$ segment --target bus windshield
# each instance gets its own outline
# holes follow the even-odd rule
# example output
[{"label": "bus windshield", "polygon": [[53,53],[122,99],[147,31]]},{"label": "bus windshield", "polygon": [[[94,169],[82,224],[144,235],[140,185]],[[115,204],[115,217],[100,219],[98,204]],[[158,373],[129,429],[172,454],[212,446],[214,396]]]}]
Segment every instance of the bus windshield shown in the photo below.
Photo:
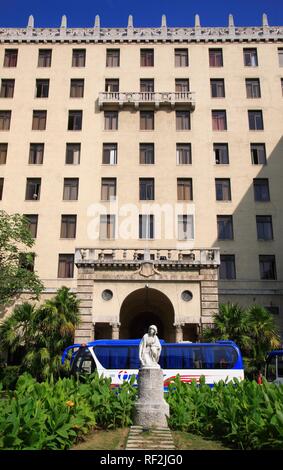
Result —
[{"label": "bus windshield", "polygon": [[91,353],[88,348],[84,347],[86,348],[80,348],[77,353],[73,362],[72,368],[72,372],[75,373],[84,373],[89,374],[93,373],[96,369],[96,365],[93,357]]},{"label": "bus windshield", "polygon": [[281,383],[283,382],[283,350],[279,350],[277,351],[275,350],[270,353],[266,361],[266,377],[267,381],[271,382],[278,381]]}]

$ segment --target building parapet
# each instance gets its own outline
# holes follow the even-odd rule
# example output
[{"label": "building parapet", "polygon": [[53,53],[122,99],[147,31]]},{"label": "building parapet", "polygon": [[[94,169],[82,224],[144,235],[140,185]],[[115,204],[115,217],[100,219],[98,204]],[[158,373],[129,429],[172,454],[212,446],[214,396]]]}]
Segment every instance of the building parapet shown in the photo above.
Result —
[{"label": "building parapet", "polygon": [[153,106],[157,108],[160,106],[171,106],[173,107],[177,105],[189,106],[190,108],[194,109],[195,105],[195,97],[193,92],[101,92],[99,94],[98,103],[100,108],[102,108],[106,105],[118,105],[121,107],[131,105],[137,108],[144,105],[149,106]]},{"label": "building parapet", "polygon": [[233,15],[229,15],[228,27],[201,27],[198,14],[195,17],[195,27],[181,27],[175,28],[167,27],[166,16],[162,16],[161,28],[137,28],[133,26],[133,19],[130,14],[127,28],[101,28],[99,15],[96,16],[93,28],[68,28],[66,15],[63,15],[60,28],[35,28],[33,16],[29,17],[27,28],[0,28],[0,42],[4,43],[21,42],[28,42],[43,43],[54,42],[87,43],[91,42],[98,43],[107,43],[140,42],[144,43],[153,42],[227,42],[274,41],[283,41],[283,26],[269,26],[267,17],[264,13],[262,21],[262,26],[256,26],[238,27],[234,25]]},{"label": "building parapet", "polygon": [[160,268],[165,268],[178,269],[178,267],[218,267],[220,264],[220,248],[182,249],[163,248],[157,249],[119,248],[75,248],[75,263],[77,267],[89,266],[94,267],[116,267],[120,268],[127,267],[136,267],[142,262],[152,262]]}]

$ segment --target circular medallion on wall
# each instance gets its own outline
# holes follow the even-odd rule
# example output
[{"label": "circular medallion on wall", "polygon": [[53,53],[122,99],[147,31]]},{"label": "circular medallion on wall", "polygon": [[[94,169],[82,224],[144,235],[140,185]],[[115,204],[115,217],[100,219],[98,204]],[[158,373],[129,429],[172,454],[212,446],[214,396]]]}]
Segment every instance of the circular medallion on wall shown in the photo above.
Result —
[{"label": "circular medallion on wall", "polygon": [[102,296],[103,300],[104,300],[108,301],[112,299],[113,295],[113,293],[110,289],[106,289],[102,292]]},{"label": "circular medallion on wall", "polygon": [[188,290],[184,290],[181,295],[182,299],[182,300],[187,302],[191,300],[192,300],[193,296],[192,292]]}]

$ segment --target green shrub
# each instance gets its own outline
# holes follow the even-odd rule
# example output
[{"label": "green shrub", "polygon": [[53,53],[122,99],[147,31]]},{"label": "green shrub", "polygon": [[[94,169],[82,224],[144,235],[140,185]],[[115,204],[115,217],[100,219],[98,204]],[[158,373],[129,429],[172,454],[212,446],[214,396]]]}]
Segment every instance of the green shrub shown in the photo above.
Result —
[{"label": "green shrub", "polygon": [[170,408],[169,426],[173,429],[191,432],[220,440],[227,444],[240,449],[282,449],[283,445],[283,387],[268,383],[264,380],[263,385],[259,385],[254,381],[236,381],[228,383],[221,381],[211,388],[202,381],[199,387],[194,382],[190,385],[182,383],[178,377],[169,387],[169,392],[167,398]]},{"label": "green shrub", "polygon": [[111,428],[127,426],[132,423],[131,416],[136,393],[131,384],[125,383],[117,390],[111,390],[110,385],[110,380],[93,375],[86,379],[84,384],[73,378],[63,378],[55,382],[51,379],[40,384],[28,374],[23,374],[18,380],[15,391],[9,391],[0,402],[0,449],[26,450],[31,449],[68,449],[79,438],[95,427]]},{"label": "green shrub", "polygon": [[5,366],[3,365],[0,369],[0,383],[2,383],[3,389],[8,390],[13,390],[15,387],[18,379],[20,375],[20,366]]}]

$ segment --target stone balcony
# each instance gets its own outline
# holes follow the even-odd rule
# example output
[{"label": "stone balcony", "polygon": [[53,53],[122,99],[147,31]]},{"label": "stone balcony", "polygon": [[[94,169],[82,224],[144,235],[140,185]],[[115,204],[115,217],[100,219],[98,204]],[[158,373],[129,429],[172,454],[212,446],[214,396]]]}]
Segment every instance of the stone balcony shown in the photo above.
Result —
[{"label": "stone balcony", "polygon": [[137,109],[141,107],[150,108],[159,108],[160,106],[175,107],[179,105],[189,107],[192,111],[195,107],[195,92],[100,92],[99,94],[98,101],[99,108],[102,109],[110,105],[112,107],[114,106],[119,107],[132,106]]},{"label": "stone balcony", "polygon": [[170,249],[172,248],[152,249],[124,248],[76,248],[75,253],[75,264],[79,267],[89,266],[99,268],[135,268],[139,266],[141,262],[151,262],[160,269],[175,269],[199,267],[218,267],[220,264],[220,252],[219,248],[189,249]]}]

